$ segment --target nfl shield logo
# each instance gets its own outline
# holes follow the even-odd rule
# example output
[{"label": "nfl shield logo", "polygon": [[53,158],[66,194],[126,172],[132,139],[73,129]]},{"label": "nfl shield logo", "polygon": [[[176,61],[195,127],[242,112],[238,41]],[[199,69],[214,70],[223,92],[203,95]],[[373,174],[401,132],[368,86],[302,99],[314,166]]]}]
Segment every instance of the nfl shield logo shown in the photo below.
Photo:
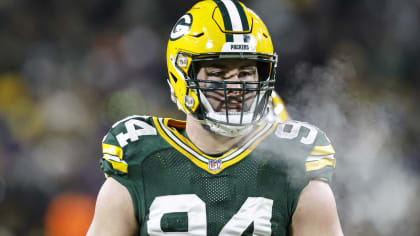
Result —
[{"label": "nfl shield logo", "polygon": [[222,165],[222,161],[219,159],[215,159],[213,160],[209,160],[208,166],[209,170],[216,171],[220,169]]}]

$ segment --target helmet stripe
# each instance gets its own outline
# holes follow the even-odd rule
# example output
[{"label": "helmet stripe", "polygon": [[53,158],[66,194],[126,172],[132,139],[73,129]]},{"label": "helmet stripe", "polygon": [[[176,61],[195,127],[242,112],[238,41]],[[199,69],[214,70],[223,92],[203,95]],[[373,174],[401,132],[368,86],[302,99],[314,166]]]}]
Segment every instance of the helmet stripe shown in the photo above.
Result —
[{"label": "helmet stripe", "polygon": [[[215,3],[217,4],[223,18],[225,30],[230,31],[232,31],[232,23],[227,9],[225,5],[222,1],[218,0],[214,0]],[[233,42],[233,35],[231,34],[226,34],[226,42]]]},{"label": "helmet stripe", "polygon": [[248,23],[244,8],[243,7],[238,1],[233,1],[233,2],[235,5],[239,13],[241,19],[243,31],[249,31],[250,28]]},{"label": "helmet stripe", "polygon": [[[222,15],[224,23],[225,29],[227,31],[238,31],[242,32],[244,31],[248,31],[250,27],[249,26],[246,16],[245,11],[241,4],[237,1],[227,0],[213,0],[218,6]],[[226,42],[245,42],[245,36],[243,35],[238,36],[227,33],[226,36]]]},{"label": "helmet stripe", "polygon": [[225,5],[228,12],[228,14],[230,18],[232,26],[232,31],[243,31],[243,27],[242,20],[239,13],[237,8],[233,2],[234,1],[228,0],[221,0],[221,2]]}]

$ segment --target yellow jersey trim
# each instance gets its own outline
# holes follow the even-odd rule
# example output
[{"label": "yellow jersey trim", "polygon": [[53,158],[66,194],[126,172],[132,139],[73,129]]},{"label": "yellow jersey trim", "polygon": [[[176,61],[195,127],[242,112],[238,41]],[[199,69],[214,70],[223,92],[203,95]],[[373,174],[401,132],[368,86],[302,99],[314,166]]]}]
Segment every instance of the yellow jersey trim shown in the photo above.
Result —
[{"label": "yellow jersey trim", "polygon": [[314,146],[310,155],[328,155],[333,154],[336,152],[331,144],[330,145],[324,146]]},{"label": "yellow jersey trim", "polygon": [[335,168],[336,163],[336,159],[333,159],[323,158],[318,161],[308,162],[305,163],[306,169],[307,172],[322,169],[328,166]]},{"label": "yellow jersey trim", "polygon": [[112,165],[113,169],[120,171],[124,173],[128,173],[128,165],[125,161],[121,160],[123,159],[123,151],[121,147],[109,144],[103,143],[102,142],[103,155],[104,153],[103,158],[107,161]]},{"label": "yellow jersey trim", "polygon": [[[170,119],[163,120],[166,127],[167,128],[172,131],[173,134],[185,144],[190,147],[195,151],[199,153],[200,155],[205,157],[208,159],[222,159],[230,155],[234,152],[238,150],[238,148],[234,148],[223,154],[222,156],[218,157],[210,156],[206,154],[203,152],[198,148],[188,139],[180,133],[175,129],[171,127],[168,126],[168,120]],[[249,139],[264,128],[264,125],[260,125],[256,130],[251,133],[245,140],[243,140],[239,146],[244,146],[242,145],[249,141]]]},{"label": "yellow jersey trim", "polygon": [[119,159],[112,155],[106,154],[104,154],[103,159],[104,159],[110,163],[112,165],[113,169],[120,171],[124,173],[128,173],[128,164],[124,161]]},{"label": "yellow jersey trim", "polygon": [[121,147],[109,144],[103,143],[102,144],[102,149],[104,154],[108,154],[116,156],[120,159],[122,160],[123,158],[123,151]]}]

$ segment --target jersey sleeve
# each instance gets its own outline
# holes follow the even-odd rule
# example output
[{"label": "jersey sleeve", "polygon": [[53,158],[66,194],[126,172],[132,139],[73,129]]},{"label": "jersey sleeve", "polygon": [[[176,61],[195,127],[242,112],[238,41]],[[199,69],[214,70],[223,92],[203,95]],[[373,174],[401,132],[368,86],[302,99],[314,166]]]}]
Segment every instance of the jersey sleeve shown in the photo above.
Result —
[{"label": "jersey sleeve", "polygon": [[329,139],[324,132],[318,129],[318,134],[315,140],[311,151],[306,158],[305,162],[305,166],[306,172],[310,180],[311,179],[322,179],[330,182],[335,168],[336,162],[335,156],[335,151]]},{"label": "jersey sleeve", "polygon": [[102,171],[108,176],[114,175],[125,176],[128,172],[128,165],[124,158],[123,153],[124,155],[123,148],[119,144],[116,138],[111,129],[104,138],[102,142],[102,158],[100,162]]},{"label": "jersey sleeve", "polygon": [[132,199],[135,215],[139,223],[143,220],[140,216],[139,212],[143,211],[141,203],[143,198],[141,180],[141,171],[140,164],[145,155],[145,149],[155,140],[150,136],[155,136],[157,132],[152,123],[152,117],[144,116],[130,116],[114,124],[112,127],[102,140],[102,157],[100,161],[100,166],[106,177],[111,177],[127,188]]},{"label": "jersey sleeve", "polygon": [[332,178],[336,162],[334,149],[330,141],[324,132],[317,127],[308,123],[298,121],[290,120],[279,124],[275,134],[280,139],[276,147],[280,156],[285,156],[289,188],[288,189],[288,207],[290,216],[292,216],[297,206],[300,194],[310,180],[319,179],[330,182]]},{"label": "jersey sleeve", "polygon": [[156,135],[158,133],[152,124],[152,117],[144,116],[136,116],[138,115],[128,117],[114,124],[102,141],[102,149],[103,155],[101,161],[101,168],[107,176],[125,176],[129,174],[130,166],[136,165],[142,157],[141,153],[145,146],[144,142],[147,137]]}]

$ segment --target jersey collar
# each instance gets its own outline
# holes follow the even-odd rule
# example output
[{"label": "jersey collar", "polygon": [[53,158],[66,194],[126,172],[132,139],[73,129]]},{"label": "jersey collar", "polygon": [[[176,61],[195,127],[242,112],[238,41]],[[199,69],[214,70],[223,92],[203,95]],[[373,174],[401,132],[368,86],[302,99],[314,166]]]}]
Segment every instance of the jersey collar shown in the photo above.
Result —
[{"label": "jersey collar", "polygon": [[257,147],[260,142],[273,132],[277,124],[262,124],[242,141],[238,146],[219,156],[211,156],[204,153],[200,150],[189,140],[179,132],[176,128],[185,128],[185,121],[181,121],[167,118],[160,118],[154,117],[153,121],[161,137],[166,140],[169,144],[189,159],[196,165],[206,171],[212,174],[217,174],[219,173],[228,167],[237,163],[243,159]]}]

